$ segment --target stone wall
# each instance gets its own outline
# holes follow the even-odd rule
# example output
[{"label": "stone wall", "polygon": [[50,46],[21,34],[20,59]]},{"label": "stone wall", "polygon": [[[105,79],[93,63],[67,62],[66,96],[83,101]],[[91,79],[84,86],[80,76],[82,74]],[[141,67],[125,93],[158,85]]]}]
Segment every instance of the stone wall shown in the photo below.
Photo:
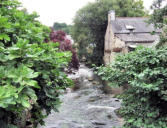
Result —
[{"label": "stone wall", "polygon": [[110,23],[107,28],[106,35],[105,34],[105,39],[104,54],[104,59],[103,57],[104,61],[104,64],[107,65],[114,60],[118,53],[127,53],[127,51],[125,47],[125,42],[121,41],[119,38],[115,37],[113,32],[112,31],[112,27]]}]

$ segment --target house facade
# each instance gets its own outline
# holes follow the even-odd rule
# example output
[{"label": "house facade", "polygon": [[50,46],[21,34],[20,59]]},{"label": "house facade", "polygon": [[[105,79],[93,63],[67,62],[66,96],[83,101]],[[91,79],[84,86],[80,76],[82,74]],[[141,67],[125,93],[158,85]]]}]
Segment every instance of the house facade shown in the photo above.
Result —
[{"label": "house facade", "polygon": [[[134,49],[139,45],[142,45],[146,47],[154,47],[159,41],[159,35],[161,32],[161,30],[155,29],[154,25],[150,24],[147,23],[148,18],[144,17],[116,17],[115,15],[115,11],[111,10],[113,11],[109,11],[108,16],[108,26],[106,31],[104,49],[104,62],[106,65],[113,61],[116,56],[121,53],[124,54],[125,54]],[[153,33],[154,31],[154,34],[150,34]]]}]

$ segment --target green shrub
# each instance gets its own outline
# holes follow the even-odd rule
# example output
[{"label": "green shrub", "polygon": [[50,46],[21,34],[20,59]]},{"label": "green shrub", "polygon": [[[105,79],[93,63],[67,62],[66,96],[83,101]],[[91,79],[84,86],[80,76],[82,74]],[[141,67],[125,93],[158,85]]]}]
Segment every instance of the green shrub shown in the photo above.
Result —
[{"label": "green shrub", "polygon": [[124,117],[125,121],[124,128],[166,128],[167,126],[167,84],[167,47],[156,50],[140,47],[135,51],[122,56],[118,56],[114,62],[108,67],[104,67],[102,66],[98,68],[98,75],[102,76],[103,80],[111,81],[111,85],[126,86],[128,85],[129,87],[121,96],[123,100],[122,107],[119,112]]},{"label": "green shrub", "polygon": [[[57,111],[57,109],[60,103],[59,97],[59,90],[64,89],[72,84],[71,80],[69,80],[63,70],[68,64],[70,60],[71,56],[71,52],[60,52],[58,49],[58,43],[43,43],[45,39],[48,39],[50,31],[48,27],[44,26],[38,21],[36,20],[37,16],[36,14],[29,14],[24,10],[19,10],[18,8],[20,5],[17,0],[2,0],[0,4],[0,121],[4,128],[7,127],[22,127],[23,113],[31,112],[29,116],[25,114],[24,121],[27,120],[31,123],[35,124],[34,127],[39,123],[44,124],[43,119],[47,115],[51,112],[51,108]],[[46,115],[42,114],[43,109],[46,111]]]}]

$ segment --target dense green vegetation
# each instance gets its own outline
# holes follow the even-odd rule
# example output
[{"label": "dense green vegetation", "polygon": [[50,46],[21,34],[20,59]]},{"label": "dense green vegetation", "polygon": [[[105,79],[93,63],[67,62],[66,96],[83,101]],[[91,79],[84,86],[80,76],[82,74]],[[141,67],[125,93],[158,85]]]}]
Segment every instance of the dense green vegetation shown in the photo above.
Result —
[{"label": "dense green vegetation", "polygon": [[65,23],[63,23],[55,22],[53,26],[53,29],[57,31],[60,30],[66,32],[68,34],[70,34],[72,26],[73,25],[68,25]]},{"label": "dense green vegetation", "polygon": [[[26,125],[30,125],[35,128],[39,122],[42,126],[44,123],[43,119],[53,110],[57,111],[60,104],[59,94],[61,90],[73,84],[72,81],[68,79],[63,70],[69,66],[78,69],[79,67],[79,62],[75,51],[72,47],[71,42],[66,38],[66,34],[61,31],[52,31],[35,19],[38,17],[36,13],[28,14],[26,10],[19,10],[20,4],[17,0],[1,0],[0,5],[0,127],[7,128],[25,128]],[[97,74],[102,77],[102,80],[109,81],[111,86],[126,86],[127,90],[121,95],[123,102],[122,107],[118,112],[124,117],[125,121],[124,128],[167,128],[167,85],[166,87],[167,79],[167,48],[165,46],[167,39],[167,30],[165,26],[162,34],[160,42],[158,46],[159,49],[153,49],[141,47],[137,48],[135,51],[118,57],[110,66],[106,67],[102,66],[97,68],[98,69]],[[88,63],[94,63],[97,65],[101,65],[103,61],[102,60],[104,48],[104,37],[107,26],[107,15],[109,10],[115,10],[117,16],[142,16],[146,15],[144,9],[142,0],[97,0],[93,3],[90,3],[86,6],[78,11],[74,20],[74,26],[72,31],[72,35],[77,45],[80,59],[85,56],[87,59]],[[167,11],[167,6],[160,8],[161,0],[157,1],[159,2],[153,4],[154,12],[151,17],[150,22],[161,28],[166,25],[167,21],[166,17]],[[54,23],[54,30],[62,30],[68,33],[71,27],[63,23]]]},{"label": "dense green vegetation", "polygon": [[116,16],[120,16],[125,17],[129,16],[130,17],[137,17],[146,15],[145,10],[144,12],[143,1],[141,0],[97,0],[93,3],[90,3],[85,6],[78,11],[74,19],[74,25],[72,31],[72,36],[76,43],[78,47],[78,52],[80,60],[84,55],[86,57],[88,62],[93,63],[97,65],[101,65],[103,63],[104,45],[104,38],[108,22],[108,11],[113,10],[117,11],[116,12]]},{"label": "dense green vegetation", "polygon": [[167,112],[166,108],[167,104],[167,88],[166,84],[167,80],[167,49],[166,45],[167,41],[167,30],[166,26],[167,22],[166,16],[167,12],[167,6],[160,8],[163,0],[159,0],[154,2],[152,8],[154,11],[150,18],[149,22],[155,24],[155,26],[159,28],[163,28],[163,31],[160,37],[160,41],[157,47],[159,49],[153,49],[149,48],[139,47],[134,51],[122,56],[118,56],[115,60],[110,66],[106,67],[102,66],[97,68],[98,69],[97,74],[102,77],[102,80],[109,81],[111,86],[122,86],[128,89],[121,95],[121,99],[123,99],[122,107],[118,112],[124,117],[125,121],[124,128],[167,128]]},{"label": "dense green vegetation", "polygon": [[98,68],[98,75],[102,77],[103,80],[110,81],[112,86],[128,86],[128,89],[122,94],[121,98],[123,99],[122,108],[120,109],[120,113],[124,118],[125,121],[124,128],[167,128],[167,108],[166,110],[167,102],[167,88],[166,84],[167,80],[167,47],[155,50],[149,48],[139,47],[136,51],[126,54],[127,55],[118,56],[114,62],[108,67],[104,67],[102,66]]},{"label": "dense green vegetation", "polygon": [[[71,85],[71,80],[69,80],[63,71],[63,68],[67,66],[71,56],[71,52],[60,52],[58,49],[58,43],[44,43],[44,39],[49,41],[50,28],[44,26],[36,20],[37,16],[36,14],[28,14],[26,11],[17,9],[20,5],[17,0],[1,0],[0,7],[0,123],[1,127],[6,128],[25,127],[25,123],[34,124],[33,128],[39,123],[43,124],[43,118],[50,113],[52,108],[57,111],[57,109],[60,103],[59,97],[59,90]],[[46,115],[41,112],[44,110],[46,111]]]}]

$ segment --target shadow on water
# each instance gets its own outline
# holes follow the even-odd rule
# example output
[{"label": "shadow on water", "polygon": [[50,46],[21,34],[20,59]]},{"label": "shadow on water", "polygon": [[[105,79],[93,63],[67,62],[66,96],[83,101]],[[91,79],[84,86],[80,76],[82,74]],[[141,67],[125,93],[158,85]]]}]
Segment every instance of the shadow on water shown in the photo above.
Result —
[{"label": "shadow on water", "polygon": [[79,82],[77,89],[77,90],[73,91],[69,89],[68,89],[67,93],[64,94],[60,96],[62,103],[58,113],[52,111],[48,118],[45,119],[46,126],[39,126],[39,128],[112,128],[116,125],[118,127],[122,125],[123,121],[115,114],[114,110],[120,108],[121,104],[118,99],[114,98],[113,97],[112,95],[108,95],[104,94],[102,90],[101,91],[102,86],[101,82],[95,77],[92,70],[83,65],[81,65],[79,71],[75,74],[69,75],[69,78],[73,79],[77,79]]}]

